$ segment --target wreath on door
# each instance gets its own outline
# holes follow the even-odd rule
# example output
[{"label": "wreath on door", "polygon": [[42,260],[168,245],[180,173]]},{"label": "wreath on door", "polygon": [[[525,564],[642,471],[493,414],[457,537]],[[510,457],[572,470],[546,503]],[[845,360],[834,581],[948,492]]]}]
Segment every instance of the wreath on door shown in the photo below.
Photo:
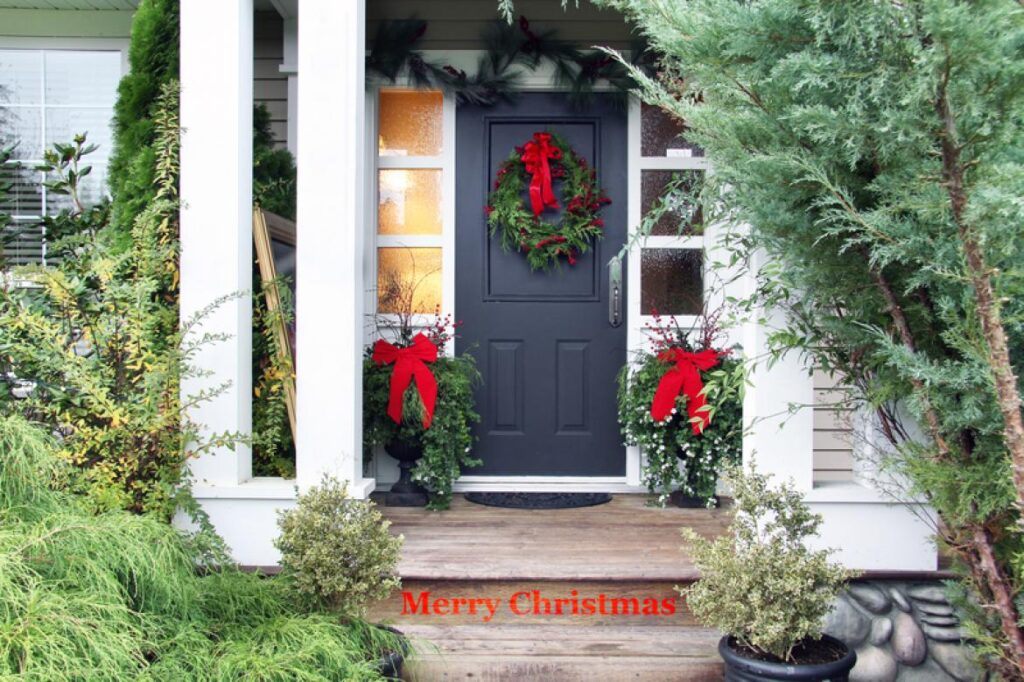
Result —
[{"label": "wreath on door", "polygon": [[[532,270],[544,270],[561,265],[564,258],[570,266],[575,265],[579,256],[589,250],[594,240],[603,238],[604,221],[598,215],[604,205],[611,203],[598,184],[596,171],[560,137],[554,134],[537,132],[523,146],[517,146],[500,167],[485,210],[491,235],[500,234],[502,247],[506,250],[523,252]],[[542,218],[544,212],[560,208],[554,193],[553,182],[561,179],[564,208],[557,224]],[[523,201],[524,192],[528,193],[529,201]]]}]

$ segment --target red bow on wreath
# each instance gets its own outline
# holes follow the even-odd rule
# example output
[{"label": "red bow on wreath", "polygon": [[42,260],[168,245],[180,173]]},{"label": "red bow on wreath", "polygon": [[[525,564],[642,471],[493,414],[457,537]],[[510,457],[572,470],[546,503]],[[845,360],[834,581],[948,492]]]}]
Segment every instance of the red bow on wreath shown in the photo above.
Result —
[{"label": "red bow on wreath", "polygon": [[673,348],[659,353],[659,360],[675,364],[663,376],[656,390],[651,409],[651,415],[656,422],[664,421],[671,413],[676,403],[676,399],[682,391],[687,397],[687,412],[692,421],[693,434],[700,435],[710,420],[706,410],[700,409],[707,404],[699,371],[705,371],[717,365],[719,360],[719,352],[710,349],[695,353],[684,351],[678,348]]},{"label": "red bow on wreath", "polygon": [[532,210],[535,216],[539,216],[547,207],[558,208],[558,203],[555,198],[552,186],[552,174],[548,160],[558,160],[562,158],[562,151],[551,144],[551,135],[547,133],[534,133],[533,140],[524,145],[521,157],[527,171],[532,177],[529,190]]},{"label": "red bow on wreath", "polygon": [[390,381],[388,415],[397,423],[401,424],[403,409],[403,395],[414,378],[424,408],[423,427],[427,430],[431,424],[437,397],[437,381],[425,363],[434,363],[438,356],[438,347],[422,334],[417,334],[409,347],[400,348],[384,340],[378,340],[374,345],[372,359],[377,365],[395,364]]}]

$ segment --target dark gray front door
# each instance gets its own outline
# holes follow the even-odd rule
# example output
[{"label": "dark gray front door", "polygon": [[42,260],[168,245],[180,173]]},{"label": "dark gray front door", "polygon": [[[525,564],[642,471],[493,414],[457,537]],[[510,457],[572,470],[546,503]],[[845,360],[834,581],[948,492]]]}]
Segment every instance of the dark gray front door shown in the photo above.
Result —
[{"label": "dark gray front door", "polygon": [[[599,96],[581,113],[570,108],[563,93],[523,93],[515,103],[486,108],[461,107],[457,115],[456,314],[464,323],[456,349],[473,353],[485,380],[476,400],[482,419],[476,430],[479,442],[475,452],[484,465],[469,472],[475,475],[622,476],[625,472],[625,455],[616,415],[616,374],[625,361],[626,326],[612,326],[609,320],[609,258],[620,249],[626,236],[627,167],[626,113],[610,96]],[[599,182],[613,202],[604,208],[605,238],[571,267],[564,262],[560,270],[531,272],[523,254],[503,251],[498,237],[490,238],[483,208],[500,164],[515,148],[543,130],[558,133],[598,171]],[[561,187],[554,185],[561,205]]]}]

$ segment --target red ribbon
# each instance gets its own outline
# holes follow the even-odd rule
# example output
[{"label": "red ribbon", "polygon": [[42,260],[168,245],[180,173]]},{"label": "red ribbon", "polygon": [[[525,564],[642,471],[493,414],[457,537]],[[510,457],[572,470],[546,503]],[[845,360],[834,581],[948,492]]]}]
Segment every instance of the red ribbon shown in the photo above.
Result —
[{"label": "red ribbon", "polygon": [[532,211],[538,217],[547,207],[558,208],[558,203],[555,198],[552,186],[552,175],[548,159],[557,160],[562,158],[562,151],[550,143],[551,135],[547,133],[534,133],[533,140],[525,144],[521,157],[527,172],[532,175],[529,191]]},{"label": "red ribbon", "polygon": [[424,408],[423,427],[427,430],[431,424],[437,397],[437,381],[425,363],[434,363],[438,356],[438,347],[422,334],[416,334],[410,346],[401,348],[381,339],[376,342],[373,349],[372,360],[378,365],[394,364],[390,382],[388,414],[396,423],[401,423],[403,410],[403,395],[414,378]]},{"label": "red ribbon", "polygon": [[682,392],[687,396],[687,411],[691,420],[696,417],[698,421],[690,421],[694,434],[700,435],[710,420],[706,411],[701,409],[706,403],[700,373],[717,365],[719,360],[719,352],[710,349],[695,353],[684,351],[678,348],[673,348],[658,354],[661,361],[675,364],[663,376],[656,390],[651,409],[651,415],[656,422],[664,421],[671,413],[675,406],[678,395]]}]

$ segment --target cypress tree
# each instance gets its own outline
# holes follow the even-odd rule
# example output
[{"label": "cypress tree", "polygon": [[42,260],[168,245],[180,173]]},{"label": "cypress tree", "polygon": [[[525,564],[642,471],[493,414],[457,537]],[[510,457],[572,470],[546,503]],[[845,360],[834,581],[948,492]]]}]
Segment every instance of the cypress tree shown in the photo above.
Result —
[{"label": "cypress tree", "polygon": [[805,352],[821,367],[842,373],[855,388],[851,405],[871,416],[885,445],[883,462],[911,485],[902,492],[927,499],[940,515],[937,536],[958,563],[969,635],[988,667],[1006,679],[1024,678],[1024,431],[1020,398],[1024,358],[1024,4],[1013,0],[930,0],[926,2],[837,2],[833,0],[600,0],[625,12],[664,57],[657,80],[633,73],[643,84],[643,97],[682,118],[715,165],[701,201],[710,220],[750,227],[729,235],[739,262],[761,249],[768,254],[750,314],[760,305],[777,306],[788,312],[788,328],[773,335],[776,350]]},{"label": "cypress tree", "polygon": [[179,73],[179,0],[142,0],[134,16],[129,51],[130,71],[120,82],[114,117],[114,147],[108,175],[108,181],[113,200],[111,229],[107,231],[119,247],[124,248],[129,240],[133,221],[155,197],[155,167],[153,107],[165,84],[177,80]]}]

